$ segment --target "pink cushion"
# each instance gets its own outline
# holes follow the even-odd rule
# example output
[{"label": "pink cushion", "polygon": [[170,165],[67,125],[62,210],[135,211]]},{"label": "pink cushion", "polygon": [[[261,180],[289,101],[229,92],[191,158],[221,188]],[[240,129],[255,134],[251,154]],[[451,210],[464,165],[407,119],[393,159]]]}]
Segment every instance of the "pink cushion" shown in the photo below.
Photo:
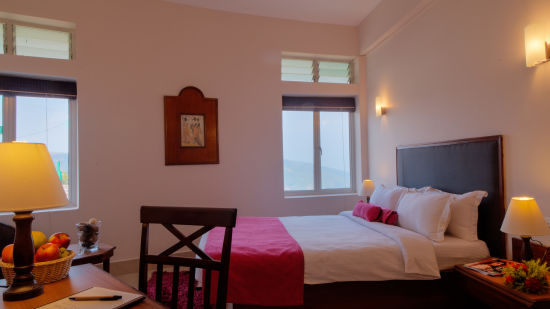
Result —
[{"label": "pink cushion", "polygon": [[355,206],[352,214],[355,216],[360,217],[364,219],[372,222],[376,221],[380,221],[382,212],[382,208],[379,206],[372,204],[366,203],[362,201],[359,201]]},{"label": "pink cushion", "polygon": [[382,213],[381,218],[383,223],[392,225],[396,225],[398,218],[398,214],[396,211],[389,209],[383,208],[381,209]]}]

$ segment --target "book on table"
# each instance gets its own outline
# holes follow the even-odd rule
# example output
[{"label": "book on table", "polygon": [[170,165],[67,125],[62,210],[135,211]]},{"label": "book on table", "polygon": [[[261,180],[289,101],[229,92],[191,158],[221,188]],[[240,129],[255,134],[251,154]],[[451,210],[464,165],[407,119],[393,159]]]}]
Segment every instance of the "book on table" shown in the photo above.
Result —
[{"label": "book on table", "polygon": [[496,258],[492,257],[484,260],[472,263],[464,264],[464,267],[474,270],[485,275],[492,276],[501,276],[503,273],[503,269],[506,265],[510,263],[510,261],[504,259]]}]

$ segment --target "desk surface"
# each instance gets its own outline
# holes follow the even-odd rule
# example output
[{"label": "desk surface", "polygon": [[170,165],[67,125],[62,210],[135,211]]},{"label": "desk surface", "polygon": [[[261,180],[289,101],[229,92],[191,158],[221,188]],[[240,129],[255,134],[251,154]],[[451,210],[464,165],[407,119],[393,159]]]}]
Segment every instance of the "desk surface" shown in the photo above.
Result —
[{"label": "desk surface", "polygon": [[[140,293],[140,292],[98,268],[90,264],[71,267],[68,278],[52,283],[44,285],[44,294],[37,297],[22,301],[4,302],[0,302],[0,309],[25,309],[38,307],[79,292],[95,286],[134,293]],[[165,308],[147,297],[144,301],[131,308]],[[5,288],[0,288],[0,293],[4,292]]]}]

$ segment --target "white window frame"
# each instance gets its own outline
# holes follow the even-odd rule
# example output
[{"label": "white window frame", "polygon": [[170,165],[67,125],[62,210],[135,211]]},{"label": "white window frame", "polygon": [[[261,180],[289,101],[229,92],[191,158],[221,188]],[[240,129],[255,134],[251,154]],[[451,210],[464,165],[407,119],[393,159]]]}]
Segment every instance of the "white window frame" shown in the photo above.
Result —
[{"label": "white window frame", "polygon": [[[313,115],[313,146],[314,152],[314,190],[284,190],[285,197],[293,197],[314,196],[329,195],[352,194],[356,193],[355,141],[355,112],[348,112],[349,122],[349,140],[350,184],[350,188],[323,189],[321,188],[322,182],[321,163],[322,149],[320,145],[320,111],[312,111]],[[283,189],[284,187],[284,168],[283,170]],[[293,112],[291,109],[285,112]]]},{"label": "white window frame", "polygon": [[[1,42],[4,49],[4,55],[12,55],[20,57],[30,57],[35,58],[65,61],[69,61],[75,59],[75,49],[74,47],[75,33],[74,29],[65,28],[39,24],[31,23],[0,18],[0,23],[2,23],[4,27],[4,42]],[[23,26],[36,28],[48,30],[52,30],[64,32],[69,33],[69,59],[60,59],[45,57],[17,55],[15,55],[15,26]]]},{"label": "white window frame", "polygon": [[[313,61],[313,69],[312,73],[313,81],[309,82],[294,81],[290,81],[280,80],[283,82],[288,82],[295,83],[293,82],[304,83],[336,84],[343,85],[350,85],[355,83],[355,72],[354,68],[355,68],[353,59],[338,59],[326,57],[309,57],[287,56],[283,55],[282,59],[308,60]],[[319,61],[339,62],[344,63],[348,63],[349,67],[349,83],[335,83],[319,82]]]},{"label": "white window frame", "polygon": [[[75,99],[67,99],[69,104],[68,108],[69,132],[69,179],[69,204],[63,207],[52,209],[40,210],[37,212],[45,212],[63,210],[74,209],[78,208],[79,201],[78,178],[79,180],[78,164],[77,115],[77,103]],[[16,140],[16,96],[3,94],[2,99],[2,115],[3,131],[2,142],[10,142]],[[47,98],[48,96],[44,95],[39,97]]]}]

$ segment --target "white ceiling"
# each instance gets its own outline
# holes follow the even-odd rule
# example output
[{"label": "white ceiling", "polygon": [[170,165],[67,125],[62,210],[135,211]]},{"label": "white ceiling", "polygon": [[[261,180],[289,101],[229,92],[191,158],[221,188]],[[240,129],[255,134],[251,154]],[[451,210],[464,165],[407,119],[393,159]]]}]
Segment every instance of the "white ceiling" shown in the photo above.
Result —
[{"label": "white ceiling", "polygon": [[224,11],[254,15],[321,23],[356,26],[372,11],[381,0],[166,0],[169,1],[199,7]]}]

